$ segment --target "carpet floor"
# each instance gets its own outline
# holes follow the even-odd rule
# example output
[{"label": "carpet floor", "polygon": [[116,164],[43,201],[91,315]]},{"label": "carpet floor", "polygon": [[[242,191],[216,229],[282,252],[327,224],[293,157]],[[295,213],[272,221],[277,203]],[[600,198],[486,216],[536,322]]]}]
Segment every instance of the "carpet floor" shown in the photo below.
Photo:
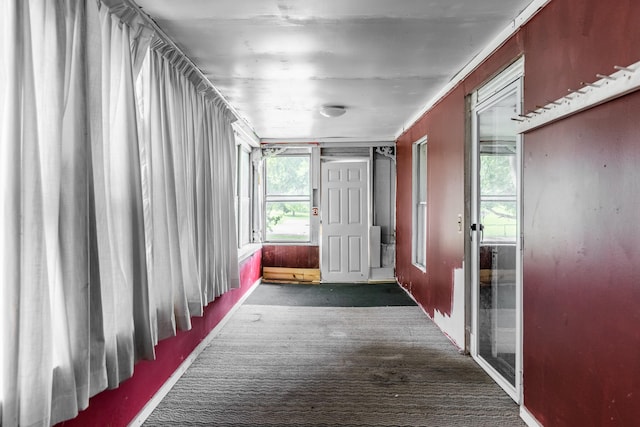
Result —
[{"label": "carpet floor", "polygon": [[353,307],[327,307],[260,305],[244,303],[144,423],[148,426],[477,426],[506,427],[525,426],[518,416],[518,406],[467,356],[461,355],[417,306]]}]

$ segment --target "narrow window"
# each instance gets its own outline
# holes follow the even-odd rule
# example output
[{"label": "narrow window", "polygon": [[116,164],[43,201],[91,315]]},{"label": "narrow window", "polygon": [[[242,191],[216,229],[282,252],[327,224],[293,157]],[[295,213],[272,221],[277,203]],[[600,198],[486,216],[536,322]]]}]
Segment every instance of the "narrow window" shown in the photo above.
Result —
[{"label": "narrow window", "polygon": [[252,170],[250,160],[250,150],[242,144],[237,146],[237,172],[236,195],[237,229],[237,233],[238,247],[241,248],[251,242],[251,208]]},{"label": "narrow window", "polygon": [[413,264],[423,270],[426,270],[427,221],[427,136],[414,143],[412,155],[413,160],[412,197],[413,195],[412,211],[413,225],[412,232],[413,239],[412,246],[412,258]]}]

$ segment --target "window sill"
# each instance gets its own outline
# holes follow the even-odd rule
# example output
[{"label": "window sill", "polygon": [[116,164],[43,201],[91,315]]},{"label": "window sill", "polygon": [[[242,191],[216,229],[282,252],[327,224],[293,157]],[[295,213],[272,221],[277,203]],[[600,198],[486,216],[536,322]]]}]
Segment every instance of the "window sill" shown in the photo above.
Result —
[{"label": "window sill", "polygon": [[265,246],[318,246],[318,244],[317,243],[313,243],[309,241],[305,242],[298,242],[278,241],[266,241],[262,243]]},{"label": "window sill", "polygon": [[420,264],[414,263],[412,263],[413,266],[418,269],[424,273],[426,273],[426,266]]},{"label": "window sill", "polygon": [[253,243],[245,245],[243,247],[238,249],[238,261],[239,263],[247,259],[253,255],[253,254],[262,249],[262,244],[260,243]]}]

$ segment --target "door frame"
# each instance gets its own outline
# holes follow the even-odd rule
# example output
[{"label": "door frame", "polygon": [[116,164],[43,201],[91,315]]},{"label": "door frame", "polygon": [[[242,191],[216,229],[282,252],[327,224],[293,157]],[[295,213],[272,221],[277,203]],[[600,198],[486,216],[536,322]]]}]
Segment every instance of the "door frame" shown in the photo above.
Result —
[{"label": "door frame", "polygon": [[[323,201],[324,189],[323,187],[324,181],[323,169],[325,164],[332,163],[365,163],[366,172],[365,181],[366,183],[366,194],[367,200],[365,204],[367,212],[363,215],[367,222],[367,228],[363,236],[366,241],[366,273],[364,279],[358,282],[366,282],[370,279],[371,271],[371,249],[370,234],[373,221],[372,216],[372,178],[371,157],[342,157],[336,158],[320,157],[319,177],[320,175],[319,184],[320,196],[319,198],[320,214],[319,234],[318,239],[321,282],[326,281],[323,275],[324,268],[323,261],[323,248],[324,242],[323,233],[323,229],[325,214],[325,207]],[[349,281],[344,282],[351,283]]]},{"label": "door frame", "polygon": [[[469,172],[465,214],[468,222],[467,227],[465,258],[469,271],[466,275],[466,303],[469,307],[466,311],[467,319],[466,323],[469,333],[467,337],[467,349],[473,358],[498,385],[518,404],[522,403],[523,383],[522,294],[523,285],[522,276],[522,183],[522,134],[516,134],[516,173],[517,177],[516,214],[517,218],[516,243],[516,359],[515,386],[512,385],[478,354],[478,331],[479,271],[479,231],[470,230],[471,224],[478,223],[477,218],[480,196],[478,175],[479,171],[479,153],[477,117],[480,113],[506,97],[516,94],[517,98],[518,114],[521,114],[523,91],[523,57],[471,95],[468,104],[468,156],[467,163]],[[488,85],[493,91],[478,102],[478,93]]]}]

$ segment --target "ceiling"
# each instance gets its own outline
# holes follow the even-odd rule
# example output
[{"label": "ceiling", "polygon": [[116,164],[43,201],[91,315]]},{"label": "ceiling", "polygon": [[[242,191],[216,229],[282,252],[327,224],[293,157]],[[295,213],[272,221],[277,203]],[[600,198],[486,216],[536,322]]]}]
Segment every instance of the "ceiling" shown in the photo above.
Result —
[{"label": "ceiling", "polygon": [[[134,0],[194,63],[213,84],[238,114],[263,141],[342,140],[359,141],[393,141],[453,77],[508,26],[532,0],[179,0]],[[348,111],[341,117],[327,118],[318,113],[321,105],[344,105]]]}]

